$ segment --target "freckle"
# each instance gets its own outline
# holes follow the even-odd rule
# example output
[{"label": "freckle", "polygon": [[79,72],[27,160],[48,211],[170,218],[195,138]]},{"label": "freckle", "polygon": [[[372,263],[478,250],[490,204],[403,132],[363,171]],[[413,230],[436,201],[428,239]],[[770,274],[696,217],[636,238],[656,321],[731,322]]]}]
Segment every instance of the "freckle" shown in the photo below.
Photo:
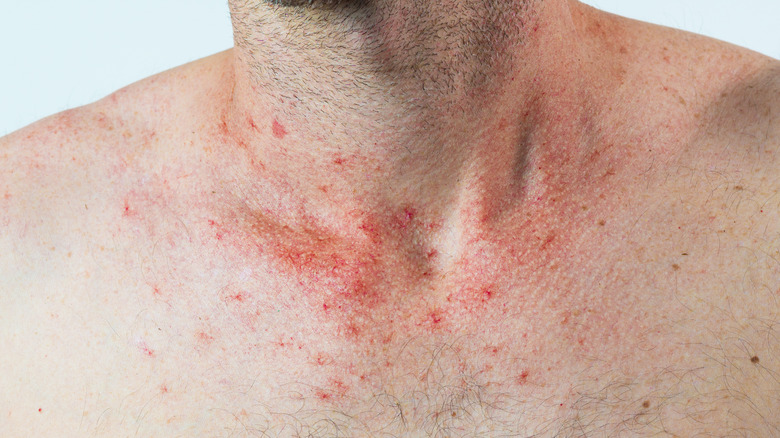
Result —
[{"label": "freckle", "polygon": [[642,405],[642,407],[646,409],[650,407],[651,405],[649,401],[644,401]]},{"label": "freckle", "polygon": [[276,120],[274,120],[272,124],[272,132],[275,138],[281,139],[284,138],[287,134],[287,132],[283,125],[282,125]]},{"label": "freckle", "polygon": [[680,266],[677,264],[673,264],[672,266],[673,270],[678,271],[676,270],[680,270]]},{"label": "freckle", "polygon": [[758,356],[754,356],[750,359],[752,363],[756,364],[760,362],[760,360]]},{"label": "freckle", "polygon": [[600,220],[598,223],[599,226],[604,226],[606,225],[606,221],[604,220]]}]

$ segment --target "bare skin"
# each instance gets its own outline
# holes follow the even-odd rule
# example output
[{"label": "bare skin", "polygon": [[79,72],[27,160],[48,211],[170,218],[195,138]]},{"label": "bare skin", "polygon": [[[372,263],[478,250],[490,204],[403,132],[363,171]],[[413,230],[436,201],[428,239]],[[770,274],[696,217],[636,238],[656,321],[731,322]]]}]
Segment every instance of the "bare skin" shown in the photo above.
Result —
[{"label": "bare skin", "polygon": [[574,2],[466,2],[392,0],[281,5],[270,2],[232,1],[237,48],[144,80],[91,105],[53,116],[0,140],[0,389],[0,436],[774,436],[779,430],[780,175],[776,156],[780,145],[780,64],[761,55],[706,38],[612,16]]}]

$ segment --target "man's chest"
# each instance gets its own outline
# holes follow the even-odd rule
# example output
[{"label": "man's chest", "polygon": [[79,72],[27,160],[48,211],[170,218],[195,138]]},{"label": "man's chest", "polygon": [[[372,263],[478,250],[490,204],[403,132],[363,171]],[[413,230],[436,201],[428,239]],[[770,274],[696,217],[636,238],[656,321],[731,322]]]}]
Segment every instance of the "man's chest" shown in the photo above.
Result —
[{"label": "man's chest", "polygon": [[[12,436],[34,423],[41,437],[67,429],[99,436],[201,434],[336,435],[519,436],[728,433],[748,429],[757,436],[771,436],[776,429],[777,385],[778,258],[775,203],[752,182],[681,168],[674,179],[688,182],[686,189],[643,198],[631,197],[613,210],[590,211],[592,223],[567,234],[564,226],[527,235],[537,251],[557,246],[557,256],[535,258],[506,236],[481,243],[459,266],[436,281],[410,275],[391,260],[365,272],[360,261],[327,260],[319,253],[287,246],[288,262],[267,263],[205,246],[201,231],[222,232],[205,218],[152,215],[153,229],[133,225],[140,213],[127,208],[109,231],[56,235],[34,249],[14,242],[3,262],[2,331],[4,346],[2,386],[20,397],[2,401]],[[317,278],[295,271],[314,260]],[[27,235],[42,236],[41,230],[29,229]]]},{"label": "man's chest", "polygon": [[76,424],[97,435],[121,432],[131,424],[144,436],[186,430],[227,434],[226,430],[264,432],[271,435],[358,436],[385,433],[396,435],[557,435],[718,431],[750,426],[760,435],[772,429],[771,415],[778,402],[771,396],[778,346],[775,337],[777,285],[770,257],[746,256],[728,242],[718,242],[731,267],[716,259],[693,258],[714,243],[707,239],[705,248],[680,241],[668,243],[678,254],[638,247],[618,253],[593,252],[609,261],[579,270],[562,260],[543,276],[492,276],[489,286],[460,277],[437,288],[414,286],[386,293],[407,299],[385,304],[375,312],[334,314],[313,311],[338,291],[321,290],[313,296],[297,278],[269,275],[270,269],[211,260],[183,266],[173,250],[167,255],[158,241],[156,250],[57,272],[22,273],[9,289],[28,293],[6,294],[4,330],[9,352],[5,385],[26,396],[23,405],[9,410],[25,418],[51,414],[52,424]]}]

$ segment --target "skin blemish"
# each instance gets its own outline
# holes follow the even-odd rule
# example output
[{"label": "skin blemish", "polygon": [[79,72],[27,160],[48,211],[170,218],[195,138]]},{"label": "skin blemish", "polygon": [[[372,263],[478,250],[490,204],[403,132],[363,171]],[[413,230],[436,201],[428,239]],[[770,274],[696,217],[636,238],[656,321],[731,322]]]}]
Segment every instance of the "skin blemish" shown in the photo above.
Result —
[{"label": "skin blemish", "polygon": [[417,213],[415,209],[407,207],[404,211],[396,216],[396,222],[399,228],[405,229],[411,224],[415,217]]},{"label": "skin blemish", "polygon": [[600,220],[598,223],[599,226],[604,226],[606,225],[606,221],[604,220]]},{"label": "skin blemish", "polygon": [[259,130],[256,124],[251,116],[248,116],[247,118],[247,122],[252,129],[256,131],[260,131]]},{"label": "skin blemish", "polygon": [[227,297],[227,301],[237,302],[240,303],[246,301],[248,297],[247,292],[243,291],[239,291],[239,292],[231,294]]},{"label": "skin blemish", "polygon": [[529,373],[530,375],[529,371],[525,370],[521,372],[521,373],[517,378],[517,383],[521,385],[527,384]]},{"label": "skin blemish", "polygon": [[644,401],[642,405],[642,407],[646,409],[650,407],[651,405],[650,401]]},{"label": "skin blemish", "polygon": [[343,398],[347,393],[349,389],[345,383],[337,379],[333,379],[329,389],[319,388],[315,390],[315,394],[318,399],[325,401],[333,400],[337,398]]},{"label": "skin blemish", "polygon": [[204,332],[198,332],[196,335],[197,342],[200,344],[210,344],[214,339],[214,337]]},{"label": "skin blemish", "polygon": [[750,358],[751,362],[752,363],[757,364],[761,361],[760,360],[758,356],[754,356]]},{"label": "skin blemish", "polygon": [[38,411],[40,413],[42,413],[42,408],[39,408]]},{"label": "skin blemish", "polygon": [[209,220],[208,222],[209,226],[213,229],[214,235],[215,238],[219,241],[223,240],[227,233],[225,227],[221,224],[213,220]]},{"label": "skin blemish", "polygon": [[131,217],[136,215],[136,212],[132,209],[130,205],[129,200],[125,199],[123,206],[123,211],[122,215],[125,217]]},{"label": "skin blemish", "polygon": [[677,271],[681,269],[679,265],[677,264],[673,264],[672,267],[673,270],[676,271]]},{"label": "skin blemish", "polygon": [[283,125],[282,125],[276,120],[274,120],[272,124],[272,133],[275,138],[280,139],[284,138],[288,133]]},{"label": "skin blemish", "polygon": [[150,357],[154,357],[155,353],[155,351],[148,346],[145,341],[141,340],[137,342],[137,346],[138,348],[145,356]]},{"label": "skin blemish", "polygon": [[219,133],[223,136],[228,137],[230,134],[227,122],[224,116],[223,116],[220,121],[219,126],[218,124]]},{"label": "skin blemish", "polygon": [[333,359],[323,353],[318,353],[315,358],[315,362],[318,366],[322,366],[333,363]]}]

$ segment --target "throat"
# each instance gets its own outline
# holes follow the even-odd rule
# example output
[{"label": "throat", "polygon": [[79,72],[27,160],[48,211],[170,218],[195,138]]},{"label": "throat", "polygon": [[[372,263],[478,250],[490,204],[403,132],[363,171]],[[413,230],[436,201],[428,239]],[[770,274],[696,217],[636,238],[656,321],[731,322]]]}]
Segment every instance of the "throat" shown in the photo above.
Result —
[{"label": "throat", "polygon": [[[594,107],[577,88],[583,77],[567,4],[551,2],[543,9],[534,1],[510,1],[501,3],[467,0],[449,8],[437,3],[390,0],[357,2],[365,5],[346,15],[343,8],[282,8],[269,3],[253,8],[239,1],[231,4],[236,37],[229,95],[214,127],[215,143],[223,147],[237,197],[253,211],[262,211],[283,222],[294,222],[300,218],[319,218],[325,229],[338,229],[356,213],[384,211],[396,216],[409,206],[434,222],[461,223],[463,203],[470,203],[469,214],[487,217],[518,204],[530,186],[543,180],[549,171],[571,171],[581,151],[585,111]],[[541,27],[556,38],[542,37]],[[566,169],[554,168],[568,162]]]}]

